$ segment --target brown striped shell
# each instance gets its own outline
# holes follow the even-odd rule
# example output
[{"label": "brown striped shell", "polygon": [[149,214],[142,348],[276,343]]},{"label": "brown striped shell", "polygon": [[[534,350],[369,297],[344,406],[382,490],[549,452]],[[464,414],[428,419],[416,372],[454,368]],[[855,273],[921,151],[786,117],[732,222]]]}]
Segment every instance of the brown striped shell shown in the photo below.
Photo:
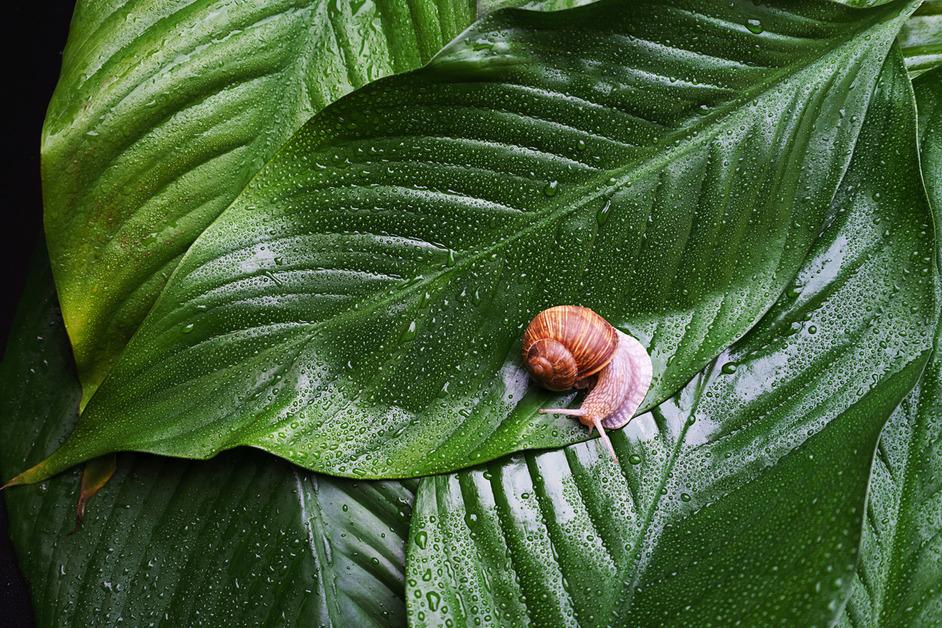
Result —
[{"label": "brown striped shell", "polygon": [[525,331],[522,346],[524,364],[532,376],[544,387],[559,391],[575,388],[590,388],[580,408],[541,408],[540,413],[565,415],[575,417],[592,432],[595,428],[613,458],[617,460],[615,450],[604,430],[620,428],[630,421],[645,397],[652,379],[652,362],[646,350],[637,339],[616,329],[592,310],[577,306],[558,306],[547,309],[536,316]]},{"label": "brown striped shell", "polygon": [[564,305],[549,308],[539,313],[530,323],[523,336],[522,353],[525,366],[535,380],[548,389],[559,391],[580,387],[583,381],[599,372],[612,360],[619,342],[618,331],[603,318],[590,309],[579,306]]}]

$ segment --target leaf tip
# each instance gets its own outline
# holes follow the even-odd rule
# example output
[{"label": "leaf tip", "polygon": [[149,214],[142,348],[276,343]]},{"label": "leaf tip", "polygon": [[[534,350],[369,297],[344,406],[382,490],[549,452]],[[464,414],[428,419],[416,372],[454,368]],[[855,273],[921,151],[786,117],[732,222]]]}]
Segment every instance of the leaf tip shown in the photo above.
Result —
[{"label": "leaf tip", "polygon": [[6,490],[11,487],[31,483],[24,477],[30,471],[28,470],[15,476],[9,480],[0,487],[0,491]]},{"label": "leaf tip", "polygon": [[4,485],[0,486],[0,490],[4,490],[10,487],[21,485],[32,484],[45,480],[55,473],[55,469],[49,469],[47,464],[49,460],[48,458],[41,462],[23,471],[9,480]]},{"label": "leaf tip", "polygon": [[110,480],[117,468],[116,457],[114,453],[89,461],[85,466],[82,472],[79,496],[76,507],[76,527],[70,534],[78,532],[83,522],[88,501],[98,493]]}]

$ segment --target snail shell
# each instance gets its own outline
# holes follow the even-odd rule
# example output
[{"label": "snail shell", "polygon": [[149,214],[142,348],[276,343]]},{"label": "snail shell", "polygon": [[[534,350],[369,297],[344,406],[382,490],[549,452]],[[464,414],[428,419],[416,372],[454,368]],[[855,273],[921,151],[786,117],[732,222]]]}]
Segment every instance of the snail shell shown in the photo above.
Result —
[{"label": "snail shell", "polygon": [[550,390],[563,391],[577,387],[577,383],[595,374],[607,366],[614,356],[618,343],[618,333],[616,329],[591,309],[577,306],[556,306],[540,312],[530,323],[524,334],[522,348],[524,362],[531,375],[542,385]]},{"label": "snail shell", "polygon": [[591,430],[596,428],[614,458],[614,450],[603,429],[619,429],[631,419],[643,400],[652,379],[652,364],[645,348],[634,338],[621,332],[592,310],[578,306],[556,306],[543,311],[535,317],[525,331],[522,346],[524,364],[533,378],[546,388],[556,391],[592,387],[579,409],[554,408],[542,409],[542,413],[557,413],[576,417]]}]

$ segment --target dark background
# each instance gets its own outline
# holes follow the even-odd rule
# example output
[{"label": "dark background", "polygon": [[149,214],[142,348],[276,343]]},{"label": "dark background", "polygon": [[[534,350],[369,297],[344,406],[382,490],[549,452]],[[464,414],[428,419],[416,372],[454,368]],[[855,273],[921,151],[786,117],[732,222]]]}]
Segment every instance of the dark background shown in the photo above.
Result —
[{"label": "dark background", "polygon": [[[8,109],[4,151],[7,163],[4,171],[7,177],[3,227],[0,233],[0,266],[3,270],[3,285],[0,291],[0,347],[6,347],[11,320],[26,276],[31,253],[41,237],[42,206],[39,163],[40,135],[46,108],[58,77],[62,53],[75,0],[28,0],[7,3],[3,6],[8,12],[4,21],[2,37],[6,51],[7,84],[4,101]],[[5,501],[0,498],[0,627],[29,626],[33,623],[28,591],[16,563],[8,536]]]}]

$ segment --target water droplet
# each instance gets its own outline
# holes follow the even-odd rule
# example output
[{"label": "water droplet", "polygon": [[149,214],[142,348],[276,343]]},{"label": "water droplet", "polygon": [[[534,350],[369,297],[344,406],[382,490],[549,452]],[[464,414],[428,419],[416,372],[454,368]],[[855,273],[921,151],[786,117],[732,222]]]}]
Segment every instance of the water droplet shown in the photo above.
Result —
[{"label": "water droplet", "polygon": [[421,549],[426,549],[427,543],[427,533],[424,531],[419,531],[415,537],[415,542],[417,546]]},{"label": "water droplet", "polygon": [[545,186],[543,190],[544,194],[548,197],[552,197],[556,195],[558,191],[558,181],[552,180]]},{"label": "water droplet", "polygon": [[603,226],[607,222],[609,218],[609,214],[611,206],[611,201],[612,200],[608,199],[596,214],[596,219],[599,226]]},{"label": "water droplet", "polygon": [[749,19],[746,23],[747,29],[754,34],[760,34],[764,32],[764,28],[760,20],[756,19]]},{"label": "water droplet", "polygon": [[417,334],[417,324],[415,320],[411,320],[407,328],[402,335],[400,340],[404,343],[410,342],[414,340]]}]

